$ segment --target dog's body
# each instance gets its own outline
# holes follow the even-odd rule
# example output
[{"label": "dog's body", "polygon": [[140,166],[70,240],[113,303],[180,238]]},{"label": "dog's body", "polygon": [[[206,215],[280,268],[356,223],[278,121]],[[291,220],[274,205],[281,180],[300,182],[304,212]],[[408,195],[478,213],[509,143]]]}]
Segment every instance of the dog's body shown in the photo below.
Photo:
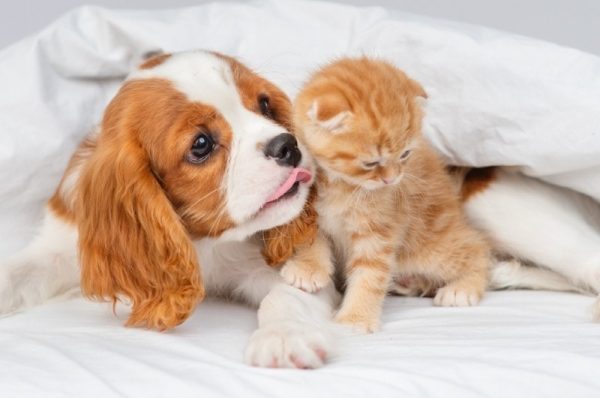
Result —
[{"label": "dog's body", "polygon": [[[267,266],[260,252],[268,252],[255,234],[265,230],[277,231],[268,241],[283,253],[294,244],[282,241],[298,234],[284,229],[288,222],[302,224],[303,207],[308,197],[309,184],[300,167],[312,171],[311,161],[301,149],[302,160],[266,155],[274,145],[275,138],[287,132],[290,104],[279,90],[228,58],[200,51],[156,58],[132,75],[117,98],[133,94],[124,102],[116,100],[109,106],[99,133],[84,142],[69,165],[59,188],[51,200],[39,236],[22,252],[0,264],[0,314],[39,304],[82,283],[82,290],[89,296],[114,300],[123,296],[134,304],[130,323],[160,328],[172,327],[184,320],[205,294],[225,295],[258,306],[258,328],[252,336],[246,352],[246,361],[252,365],[307,368],[321,366],[333,345],[331,315],[339,297],[331,285],[314,295],[289,286],[281,278],[278,270]],[[598,205],[576,194],[500,169],[481,178],[464,178],[463,190],[466,212],[474,223],[486,232],[499,251],[548,268],[525,267],[513,262],[499,262],[492,271],[492,286],[499,288],[520,287],[566,290],[584,287],[596,293],[600,292],[600,235],[597,221],[600,215]],[[194,142],[192,155],[202,153],[206,140],[198,143],[197,125],[211,125],[219,146],[208,162],[200,158],[199,167],[181,162],[190,160],[189,143]],[[198,121],[178,119],[179,111],[170,116],[162,114],[163,109],[172,111],[181,105]],[[145,119],[133,123],[134,130],[143,127],[131,142],[131,117],[142,112]],[[269,93],[273,107],[264,109],[263,92]],[[164,148],[177,156],[164,159]],[[173,141],[166,140],[177,126]],[[159,136],[151,135],[162,125]]]},{"label": "dog's body", "polygon": [[[575,291],[600,295],[600,205],[588,197],[569,190],[550,185],[507,168],[473,169],[467,174],[462,187],[465,210],[472,223],[487,234],[495,249],[498,261],[492,266],[490,278],[491,289],[520,288]],[[597,318],[600,307],[599,300],[594,311]]]}]

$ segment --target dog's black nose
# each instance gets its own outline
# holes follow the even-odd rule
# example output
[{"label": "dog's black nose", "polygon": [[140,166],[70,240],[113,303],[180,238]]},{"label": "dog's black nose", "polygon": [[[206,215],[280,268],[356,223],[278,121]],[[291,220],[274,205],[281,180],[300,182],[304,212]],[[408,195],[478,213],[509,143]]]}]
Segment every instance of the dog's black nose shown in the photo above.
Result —
[{"label": "dog's black nose", "polygon": [[296,138],[292,135],[288,133],[283,133],[278,135],[269,141],[266,146],[264,152],[267,157],[274,158],[279,165],[295,167],[300,163],[302,155],[301,155]]}]

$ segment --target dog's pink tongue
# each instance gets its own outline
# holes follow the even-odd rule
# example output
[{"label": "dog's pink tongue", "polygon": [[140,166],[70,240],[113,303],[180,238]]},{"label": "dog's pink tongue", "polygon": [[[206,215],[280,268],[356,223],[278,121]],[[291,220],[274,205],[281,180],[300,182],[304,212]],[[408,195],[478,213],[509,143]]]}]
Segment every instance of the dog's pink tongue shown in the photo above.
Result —
[{"label": "dog's pink tongue", "polygon": [[284,183],[272,194],[267,198],[267,203],[275,201],[280,198],[289,191],[296,182],[309,182],[311,178],[311,172],[303,168],[294,168]]}]

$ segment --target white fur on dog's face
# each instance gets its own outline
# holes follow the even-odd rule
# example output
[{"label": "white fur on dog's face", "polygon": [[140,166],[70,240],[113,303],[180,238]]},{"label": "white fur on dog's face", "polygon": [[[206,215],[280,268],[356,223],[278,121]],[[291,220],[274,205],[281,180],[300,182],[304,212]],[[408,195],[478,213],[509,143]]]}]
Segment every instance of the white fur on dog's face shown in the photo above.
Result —
[{"label": "white fur on dog's face", "polygon": [[[266,83],[257,76],[234,68],[240,65],[232,64],[232,60],[209,52],[198,51],[171,55],[161,63],[150,68],[138,70],[129,76],[128,80],[151,79],[166,79],[191,102],[207,105],[214,108],[229,126],[232,135],[228,150],[227,168],[219,184],[226,200],[226,210],[235,227],[224,232],[224,238],[242,239],[260,230],[268,229],[285,223],[296,217],[302,210],[307,198],[310,184],[302,183],[297,193],[290,197],[282,199],[265,207],[267,200],[283,183],[291,173],[292,168],[281,166],[264,154],[264,147],[272,138],[288,131],[283,125],[249,108],[253,105],[251,87]],[[314,166],[306,150],[299,145],[302,155],[302,160],[299,166],[314,172]],[[273,85],[267,84],[267,89],[273,89]],[[238,83],[243,77],[245,85]],[[242,78],[239,73],[246,73]]]}]

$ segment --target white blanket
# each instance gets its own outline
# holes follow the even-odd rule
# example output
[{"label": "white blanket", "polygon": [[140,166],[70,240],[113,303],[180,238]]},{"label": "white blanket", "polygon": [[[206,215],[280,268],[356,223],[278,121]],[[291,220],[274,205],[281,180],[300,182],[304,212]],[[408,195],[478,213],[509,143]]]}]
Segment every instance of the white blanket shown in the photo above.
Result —
[{"label": "white blanket", "polygon": [[[521,166],[526,173],[600,198],[600,60],[595,56],[543,42],[481,28],[421,18],[377,8],[358,8],[326,3],[271,0],[264,2],[212,4],[171,11],[110,11],[93,7],[77,9],[36,35],[0,51],[0,259],[24,245],[37,227],[44,201],[51,195],[77,142],[91,129],[122,79],[148,50],[174,51],[204,47],[236,56],[293,95],[311,70],[336,56],[366,54],[390,59],[422,83],[428,93],[426,132],[436,147],[453,163],[482,166],[496,164]],[[217,302],[204,303],[192,319],[175,332],[162,334],[122,328],[106,306],[79,300],[56,303],[0,321],[0,395],[4,397],[33,396],[178,396],[274,396],[351,396],[518,396],[594,397],[600,390],[600,325],[588,324],[586,308],[592,299],[576,295],[533,292],[492,293],[477,309],[437,309],[424,299],[390,299],[386,305],[383,333],[343,341],[339,353],[325,369],[314,372],[260,370],[242,365],[242,349],[255,323],[253,310]]]},{"label": "white blanket", "polygon": [[0,396],[8,398],[99,397],[214,398],[317,398],[424,397],[469,398],[493,397],[504,398],[597,398],[600,390],[600,325],[589,322],[586,311],[591,299],[577,294],[519,291],[490,293],[478,308],[434,308],[428,299],[390,297],[385,306],[382,331],[373,335],[349,337],[340,340],[338,351],[324,368],[312,371],[252,368],[243,364],[243,350],[251,333],[256,327],[256,310],[214,300],[203,303],[192,317],[176,330],[166,333],[124,328],[125,312],[115,319],[109,306],[80,299],[52,303],[9,318],[0,319]]}]

